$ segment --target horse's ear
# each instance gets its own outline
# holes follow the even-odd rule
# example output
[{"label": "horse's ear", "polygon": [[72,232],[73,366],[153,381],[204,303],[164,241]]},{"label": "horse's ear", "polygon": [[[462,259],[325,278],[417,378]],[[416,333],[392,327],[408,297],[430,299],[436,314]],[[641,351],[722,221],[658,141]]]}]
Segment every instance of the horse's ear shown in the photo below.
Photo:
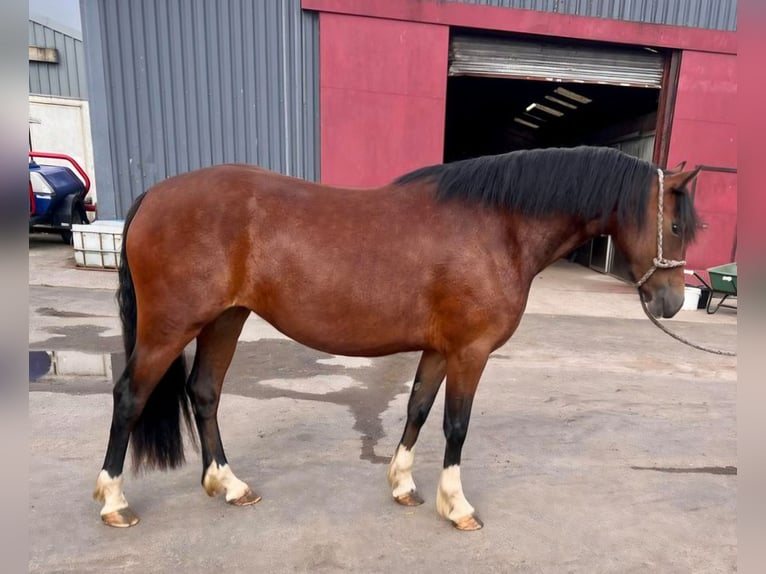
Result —
[{"label": "horse's ear", "polygon": [[665,179],[665,186],[667,189],[682,190],[697,176],[702,166],[700,166],[692,170],[677,172],[679,173],[668,174]]},{"label": "horse's ear", "polygon": [[666,170],[666,174],[670,175],[675,174],[682,172],[682,171],[686,164],[686,160],[684,160],[674,167]]}]

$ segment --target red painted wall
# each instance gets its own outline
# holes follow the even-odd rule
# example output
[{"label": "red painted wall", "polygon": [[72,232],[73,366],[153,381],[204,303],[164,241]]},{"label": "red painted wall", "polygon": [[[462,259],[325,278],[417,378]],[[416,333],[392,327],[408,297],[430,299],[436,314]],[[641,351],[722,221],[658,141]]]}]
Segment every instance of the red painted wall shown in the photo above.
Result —
[{"label": "red painted wall", "polygon": [[[685,51],[682,56],[671,134],[668,165],[674,165],[686,159],[689,166],[702,165],[729,168],[737,168],[736,108],[737,100],[736,55]],[[698,178],[695,196],[695,205],[707,224],[707,228],[700,233],[699,239],[687,252],[688,268],[702,269],[730,262],[736,243],[737,219],[737,174],[702,172]]]},{"label": "red painted wall", "polygon": [[734,32],[711,30],[562,14],[532,10],[513,9],[486,5],[479,5],[439,0],[301,0],[302,8],[322,12],[374,17],[378,18],[530,34],[649,46],[727,53],[736,53],[736,36]]},{"label": "red painted wall", "polygon": [[443,160],[449,30],[446,26],[323,13],[320,17],[320,93],[321,181],[326,184],[359,187],[379,186],[408,171],[424,165],[439,163]]}]

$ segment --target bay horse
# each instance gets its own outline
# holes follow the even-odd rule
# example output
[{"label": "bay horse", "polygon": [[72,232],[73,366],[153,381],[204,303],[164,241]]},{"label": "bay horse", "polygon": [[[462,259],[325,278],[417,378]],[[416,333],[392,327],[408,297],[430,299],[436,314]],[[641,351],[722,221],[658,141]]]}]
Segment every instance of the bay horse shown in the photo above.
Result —
[{"label": "bay horse", "polygon": [[[509,339],[521,321],[533,277],[544,268],[594,236],[608,232],[627,257],[641,296],[654,316],[671,317],[682,307],[684,296],[683,256],[699,224],[686,184],[698,173],[680,167],[665,171],[613,148],[584,147],[526,150],[421,168],[375,190],[336,189],[244,165],[219,165],[179,175],[159,183],[136,199],[125,220],[117,293],[127,364],[113,391],[113,413],[106,454],[93,497],[104,504],[100,512],[104,524],[123,528],[139,522],[123,494],[123,466],[130,441],[135,467],[175,468],[184,462],[181,420],[196,422],[203,464],[202,485],[210,496],[223,493],[227,502],[241,507],[261,500],[228,466],[216,417],[223,381],[246,319],[252,311],[289,337],[306,346],[332,354],[370,357],[408,351],[422,351],[412,387],[403,434],[386,473],[394,500],[410,507],[423,502],[412,476],[414,445],[446,375],[443,429],[447,444],[436,496],[436,511],[460,530],[477,530],[483,525],[463,492],[460,475],[461,450],[467,433],[474,395],[489,355]],[[196,355],[188,376],[182,352],[196,338]]]}]

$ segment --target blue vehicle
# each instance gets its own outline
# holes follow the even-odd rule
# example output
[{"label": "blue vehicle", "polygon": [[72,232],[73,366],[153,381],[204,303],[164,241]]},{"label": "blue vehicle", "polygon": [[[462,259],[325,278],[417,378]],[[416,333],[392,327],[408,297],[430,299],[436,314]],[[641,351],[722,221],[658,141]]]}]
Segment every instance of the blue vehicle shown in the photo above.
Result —
[{"label": "blue vehicle", "polygon": [[[29,151],[29,193],[30,201],[29,228],[30,232],[58,233],[67,244],[72,242],[72,225],[89,223],[86,211],[85,197],[90,189],[90,180],[80,165],[72,158],[64,154]],[[80,177],[70,168],[56,165],[43,165],[36,162],[34,158],[46,158],[68,161],[78,173]]]}]

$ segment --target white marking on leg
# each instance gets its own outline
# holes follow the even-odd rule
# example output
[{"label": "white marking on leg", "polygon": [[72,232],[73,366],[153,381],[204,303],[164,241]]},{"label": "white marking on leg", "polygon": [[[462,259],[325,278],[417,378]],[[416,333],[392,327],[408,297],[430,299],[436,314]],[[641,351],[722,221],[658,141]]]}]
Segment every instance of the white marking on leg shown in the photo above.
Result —
[{"label": "white marking on leg", "polygon": [[224,491],[226,502],[238,499],[246,494],[250,490],[247,484],[237,478],[231,470],[228,464],[220,466],[214,461],[207,469],[203,482],[204,487],[209,496],[214,496]]},{"label": "white marking on leg", "polygon": [[98,475],[96,487],[94,493],[94,498],[104,504],[100,512],[102,516],[122,509],[128,507],[128,503],[123,493],[122,487],[123,479],[121,475],[112,478],[106,470],[102,470]]},{"label": "white marking on leg", "polygon": [[437,494],[437,510],[440,515],[454,522],[462,518],[474,514],[474,509],[468,502],[463,493],[460,475],[460,465],[453,465],[443,469],[441,474]]},{"label": "white marking on leg", "polygon": [[414,451],[407,448],[400,444],[391,460],[388,471],[388,479],[394,499],[417,490],[412,475],[412,469],[414,461]]}]

